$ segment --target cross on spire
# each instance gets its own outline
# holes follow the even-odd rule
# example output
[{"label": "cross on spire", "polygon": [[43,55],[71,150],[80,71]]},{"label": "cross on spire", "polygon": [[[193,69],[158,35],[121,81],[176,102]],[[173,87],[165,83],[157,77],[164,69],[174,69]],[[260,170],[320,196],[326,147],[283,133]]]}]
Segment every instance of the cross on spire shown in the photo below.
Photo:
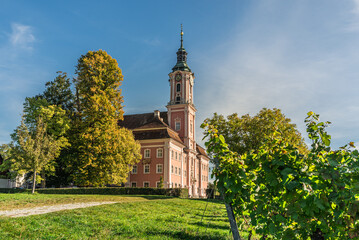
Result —
[{"label": "cross on spire", "polygon": [[183,48],[183,26],[181,23],[181,34],[180,32],[181,38],[181,48]]}]

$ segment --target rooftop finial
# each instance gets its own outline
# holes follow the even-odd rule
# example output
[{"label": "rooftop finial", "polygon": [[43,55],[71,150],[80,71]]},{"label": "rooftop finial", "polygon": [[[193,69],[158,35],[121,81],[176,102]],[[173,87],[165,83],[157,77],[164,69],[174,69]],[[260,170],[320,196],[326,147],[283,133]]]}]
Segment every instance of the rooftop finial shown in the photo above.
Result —
[{"label": "rooftop finial", "polygon": [[181,48],[183,48],[183,26],[181,23]]}]

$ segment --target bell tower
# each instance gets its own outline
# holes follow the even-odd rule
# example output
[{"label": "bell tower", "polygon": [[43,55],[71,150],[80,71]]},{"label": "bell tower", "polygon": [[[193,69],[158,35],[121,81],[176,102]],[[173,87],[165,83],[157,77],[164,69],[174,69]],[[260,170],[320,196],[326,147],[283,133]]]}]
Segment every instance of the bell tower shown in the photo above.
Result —
[{"label": "bell tower", "polygon": [[168,119],[170,127],[179,133],[180,138],[181,138],[188,149],[194,151],[196,150],[195,135],[195,114],[197,110],[194,105],[193,91],[194,79],[194,74],[191,70],[187,64],[187,53],[183,46],[183,30],[181,24],[181,43],[180,47],[177,52],[177,61],[176,65],[172,68],[172,72],[169,73],[170,93],[170,100],[167,106],[168,112]]}]

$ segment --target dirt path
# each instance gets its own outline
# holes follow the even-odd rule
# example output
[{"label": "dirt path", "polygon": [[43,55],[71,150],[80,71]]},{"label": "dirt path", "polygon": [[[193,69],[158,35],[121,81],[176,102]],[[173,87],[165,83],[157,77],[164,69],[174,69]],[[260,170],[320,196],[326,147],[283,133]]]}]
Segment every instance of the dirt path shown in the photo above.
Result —
[{"label": "dirt path", "polygon": [[2,211],[0,211],[0,216],[13,217],[22,217],[26,216],[43,214],[53,212],[72,209],[84,208],[101,205],[108,204],[113,204],[118,202],[88,202],[86,203],[62,204],[60,205],[45,206],[30,208],[17,209]]}]

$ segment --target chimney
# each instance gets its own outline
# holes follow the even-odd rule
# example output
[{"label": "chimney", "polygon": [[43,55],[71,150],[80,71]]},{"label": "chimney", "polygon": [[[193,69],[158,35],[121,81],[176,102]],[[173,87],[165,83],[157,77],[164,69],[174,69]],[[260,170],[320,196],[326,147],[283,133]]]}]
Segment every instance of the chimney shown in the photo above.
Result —
[{"label": "chimney", "polygon": [[155,110],[154,113],[154,117],[160,119],[160,111],[159,110]]}]

